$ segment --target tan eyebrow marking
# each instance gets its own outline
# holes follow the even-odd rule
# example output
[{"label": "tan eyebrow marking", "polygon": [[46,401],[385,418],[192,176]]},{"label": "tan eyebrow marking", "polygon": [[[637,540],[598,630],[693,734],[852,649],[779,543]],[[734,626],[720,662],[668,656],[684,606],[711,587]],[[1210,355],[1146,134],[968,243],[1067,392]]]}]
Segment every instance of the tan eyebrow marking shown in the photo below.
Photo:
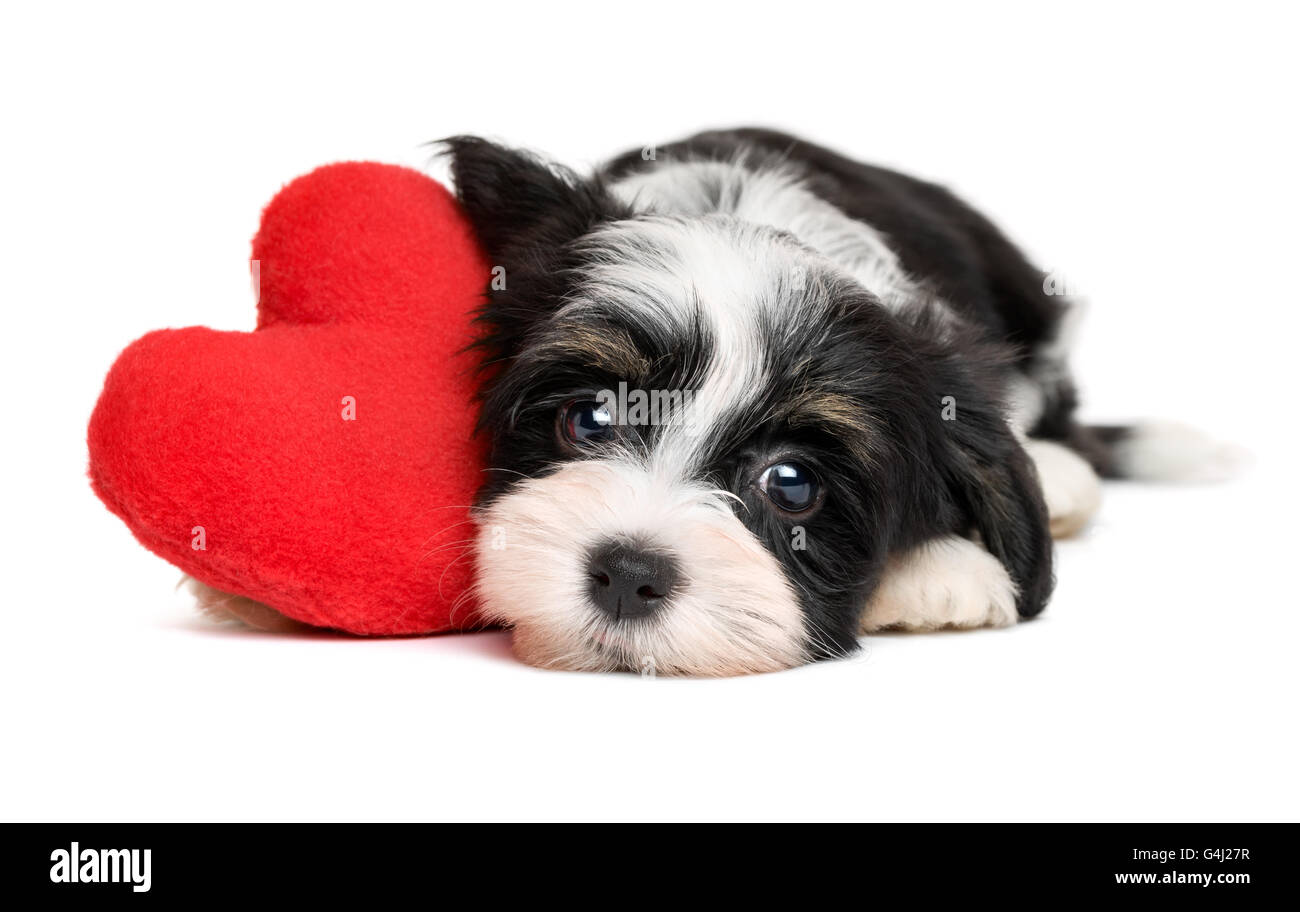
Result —
[{"label": "tan eyebrow marking", "polygon": [[545,339],[532,350],[546,356],[570,358],[590,367],[599,368],[629,381],[646,376],[650,373],[651,362],[637,347],[625,330],[609,326],[593,327],[576,322],[564,321],[550,328]]},{"label": "tan eyebrow marking", "polygon": [[783,403],[779,414],[792,427],[825,425],[839,432],[841,439],[859,461],[869,465],[877,461],[875,423],[871,414],[862,404],[841,393],[821,387],[811,387],[799,391]]}]

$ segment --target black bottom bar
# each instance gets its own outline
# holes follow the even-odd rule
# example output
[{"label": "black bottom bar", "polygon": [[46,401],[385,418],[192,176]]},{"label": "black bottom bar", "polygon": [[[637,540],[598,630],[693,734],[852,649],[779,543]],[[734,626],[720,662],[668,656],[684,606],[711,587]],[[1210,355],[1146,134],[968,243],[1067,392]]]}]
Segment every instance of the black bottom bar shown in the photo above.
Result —
[{"label": "black bottom bar", "polygon": [[688,901],[681,887],[698,882],[717,898],[792,885],[804,899],[856,890],[868,902],[874,889],[901,890],[908,896],[1025,897],[1135,894],[1178,897],[1199,893],[1226,899],[1296,887],[1294,825],[1036,825],[885,825],[813,827],[726,826],[695,829],[649,824],[586,827],[303,824],[12,824],[3,826],[3,889],[9,893],[78,894],[81,898],[158,896],[212,900],[278,894],[296,899],[409,898],[413,888],[435,905],[469,888],[485,890],[484,899],[498,899],[497,890],[513,885],[540,899],[569,903],[638,896]]}]

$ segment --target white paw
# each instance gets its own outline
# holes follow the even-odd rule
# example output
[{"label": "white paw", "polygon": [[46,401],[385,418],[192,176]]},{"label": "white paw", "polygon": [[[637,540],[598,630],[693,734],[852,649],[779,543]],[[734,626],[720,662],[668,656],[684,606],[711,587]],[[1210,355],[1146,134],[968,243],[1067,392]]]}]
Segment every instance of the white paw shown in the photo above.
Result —
[{"label": "white paw", "polygon": [[1036,465],[1049,516],[1050,532],[1054,538],[1064,538],[1075,534],[1085,526],[1100,506],[1101,494],[1100,479],[1092,468],[1083,458],[1063,445],[1049,441],[1032,439],[1025,442],[1025,449]]},{"label": "white paw", "polygon": [[916,629],[1003,627],[1016,623],[1016,588],[1004,566],[981,546],[964,538],[949,536],[926,543],[902,555],[891,557],[881,581],[866,607],[860,627],[863,633],[887,628]]}]

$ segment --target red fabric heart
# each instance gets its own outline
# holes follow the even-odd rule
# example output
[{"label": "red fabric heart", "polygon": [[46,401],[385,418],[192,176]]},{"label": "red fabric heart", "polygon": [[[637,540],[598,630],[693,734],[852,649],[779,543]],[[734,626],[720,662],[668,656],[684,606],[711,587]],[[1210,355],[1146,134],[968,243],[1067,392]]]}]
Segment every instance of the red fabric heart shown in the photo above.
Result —
[{"label": "red fabric heart", "polygon": [[371,163],[329,165],[290,183],[267,206],[251,253],[261,284],[256,331],[249,333],[192,328],[151,332],[128,347],[112,366],[89,426],[90,477],[95,491],[146,547],[206,584],[265,603],[297,621],[359,634],[418,634],[472,626],[469,503],[482,478],[483,448],[473,435],[473,359],[462,351],[474,336],[470,315],[489,276],[486,262],[454,198],[438,183],[410,169]]}]

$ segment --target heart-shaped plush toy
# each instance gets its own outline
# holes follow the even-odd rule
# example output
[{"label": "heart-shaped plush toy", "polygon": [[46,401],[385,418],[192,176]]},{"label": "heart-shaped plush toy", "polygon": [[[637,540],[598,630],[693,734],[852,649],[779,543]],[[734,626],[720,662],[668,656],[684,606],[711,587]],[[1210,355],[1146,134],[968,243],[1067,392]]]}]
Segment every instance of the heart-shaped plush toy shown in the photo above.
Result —
[{"label": "heart-shaped plush toy", "polygon": [[253,245],[254,276],[261,275],[256,331],[219,332],[200,327],[152,332],[129,346],[112,366],[89,426],[90,475],[95,492],[145,546],[209,586],[260,602],[299,622],[361,634],[419,634],[472,626],[469,503],[482,477],[483,447],[474,435],[474,359],[463,351],[474,336],[471,314],[488,279],[488,266],[458,205],[445,188],[414,170],[381,164],[351,163],[326,166],[289,184],[269,203]]}]

